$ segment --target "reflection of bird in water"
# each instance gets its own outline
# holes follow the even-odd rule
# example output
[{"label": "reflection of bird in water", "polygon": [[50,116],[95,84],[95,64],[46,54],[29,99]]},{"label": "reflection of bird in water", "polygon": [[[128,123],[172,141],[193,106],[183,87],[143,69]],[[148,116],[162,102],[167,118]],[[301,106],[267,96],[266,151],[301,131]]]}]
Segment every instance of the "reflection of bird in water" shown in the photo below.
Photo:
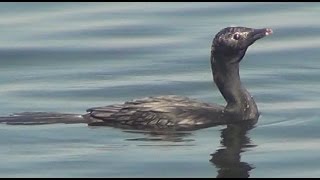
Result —
[{"label": "reflection of bird in water", "polygon": [[[222,147],[212,154],[211,155],[210,162],[214,164],[217,169],[217,178],[247,178],[250,176],[250,172],[254,167],[247,163],[241,161],[241,153],[251,148],[257,147],[251,141],[247,134],[254,126],[257,121],[249,121],[240,123],[232,124],[228,124],[225,128],[221,130],[221,138],[220,142]],[[143,137],[134,137],[125,139],[129,141],[154,142],[173,142],[169,144],[166,143],[146,144],[140,146],[196,146],[193,144],[188,143],[196,140],[192,139],[193,133],[189,132],[177,131],[151,131],[129,130],[125,130],[125,132],[132,133],[143,134]]]},{"label": "reflection of bird in water", "polygon": [[251,175],[249,173],[253,168],[251,165],[245,162],[241,162],[241,157],[240,153],[244,152],[247,148],[251,148],[257,146],[252,144],[250,139],[247,135],[248,131],[253,128],[254,122],[242,123],[226,125],[228,126],[222,130],[221,135],[221,142],[222,148],[217,150],[215,153],[211,154],[212,158],[210,160],[218,169],[218,173],[217,178],[247,178]]},{"label": "reflection of bird in water", "polygon": [[149,131],[131,130],[125,130],[124,132],[143,134],[144,134],[144,137],[136,138],[129,138],[125,140],[132,141],[158,141],[177,142],[187,142],[194,141],[194,139],[186,139],[186,137],[190,136],[193,134],[189,132],[175,131]]}]

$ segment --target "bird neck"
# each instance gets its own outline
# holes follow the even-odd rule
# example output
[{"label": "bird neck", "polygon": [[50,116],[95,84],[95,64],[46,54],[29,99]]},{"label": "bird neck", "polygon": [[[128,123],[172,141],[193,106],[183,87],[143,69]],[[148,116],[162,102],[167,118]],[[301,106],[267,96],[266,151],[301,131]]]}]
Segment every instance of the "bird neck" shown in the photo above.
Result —
[{"label": "bird neck", "polygon": [[245,51],[244,53],[237,56],[229,57],[213,55],[211,57],[211,64],[214,82],[215,82],[220,91],[227,103],[225,110],[228,114],[234,115],[235,118],[244,120],[251,119],[257,119],[259,115],[256,103],[248,91],[243,87],[240,79],[239,70],[239,63],[244,55]]}]

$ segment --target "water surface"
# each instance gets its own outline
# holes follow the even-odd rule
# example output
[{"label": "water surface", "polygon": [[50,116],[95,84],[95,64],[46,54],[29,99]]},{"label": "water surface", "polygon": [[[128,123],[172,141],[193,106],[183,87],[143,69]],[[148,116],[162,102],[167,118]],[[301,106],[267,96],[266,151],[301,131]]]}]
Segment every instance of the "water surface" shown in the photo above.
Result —
[{"label": "water surface", "polygon": [[254,97],[262,114],[255,127],[219,126],[181,134],[157,134],[129,132],[109,127],[89,127],[84,124],[62,124],[31,126],[16,126],[0,125],[0,177],[221,177],[234,175],[244,177],[320,177],[320,160],[319,125],[320,86],[319,82],[320,70],[320,24],[316,21],[320,14],[320,3],[149,3],[109,2],[101,3],[8,3],[2,2],[0,8],[0,106],[0,116],[18,112],[31,111],[62,112],[83,114],[87,108],[106,105],[149,96],[173,94],[195,98],[206,102],[225,103],[217,88],[213,84],[209,61],[211,40],[219,30],[227,26],[236,25],[258,28],[268,27],[274,29],[274,34],[259,41],[250,47],[241,65],[240,73],[243,83]]}]

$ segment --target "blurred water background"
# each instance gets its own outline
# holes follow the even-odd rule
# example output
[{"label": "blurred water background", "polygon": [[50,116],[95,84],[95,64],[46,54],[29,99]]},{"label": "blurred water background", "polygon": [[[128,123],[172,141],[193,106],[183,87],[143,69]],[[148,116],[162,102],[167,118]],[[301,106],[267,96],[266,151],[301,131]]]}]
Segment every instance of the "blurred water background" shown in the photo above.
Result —
[{"label": "blurred water background", "polygon": [[103,2],[90,3],[80,2],[41,3],[37,2],[23,3],[0,2],[0,115],[5,116],[12,113],[28,111],[63,112],[84,114],[87,108],[112,104],[149,96],[174,94],[198,99],[202,101],[225,104],[224,100],[213,82],[209,60],[212,39],[219,30],[228,26],[244,26],[256,28],[273,28],[274,34],[259,41],[250,47],[241,65],[240,73],[243,83],[254,97],[261,113],[259,121],[252,130],[240,129],[234,131],[222,126],[214,127],[182,134],[169,135],[144,133],[133,133],[109,127],[89,127],[84,124],[62,124],[31,126],[13,126],[0,124],[0,177],[223,177],[232,174],[243,177],[320,177],[320,159],[319,124],[320,88],[320,24],[317,20],[320,16],[320,3],[251,3],[221,2],[181,3],[159,2],[155,3]]}]

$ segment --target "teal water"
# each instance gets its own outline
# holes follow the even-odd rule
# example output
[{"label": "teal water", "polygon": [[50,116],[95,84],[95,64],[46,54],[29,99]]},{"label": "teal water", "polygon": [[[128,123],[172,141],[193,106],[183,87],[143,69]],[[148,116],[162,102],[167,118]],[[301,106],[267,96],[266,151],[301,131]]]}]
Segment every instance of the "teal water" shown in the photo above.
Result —
[{"label": "teal water", "polygon": [[109,127],[90,128],[84,124],[63,124],[28,126],[13,126],[0,124],[0,177],[218,177],[231,175],[255,177],[320,177],[320,157],[317,153],[320,149],[319,116],[320,94],[320,24],[317,20],[320,16],[320,3],[314,3],[149,3],[145,2],[141,3],[7,3],[1,2],[0,10],[0,115],[5,116],[12,113],[28,111],[63,112],[84,114],[87,108],[112,104],[147,96],[174,94],[198,99],[202,101],[226,104],[218,90],[213,84],[209,60],[212,38],[221,29],[227,26],[236,25],[257,28],[270,27],[275,33],[250,47],[241,65],[240,73],[243,83],[254,97],[262,114],[256,126],[250,130],[234,127],[219,126],[195,131],[188,133],[171,135],[143,133],[135,133]]}]

